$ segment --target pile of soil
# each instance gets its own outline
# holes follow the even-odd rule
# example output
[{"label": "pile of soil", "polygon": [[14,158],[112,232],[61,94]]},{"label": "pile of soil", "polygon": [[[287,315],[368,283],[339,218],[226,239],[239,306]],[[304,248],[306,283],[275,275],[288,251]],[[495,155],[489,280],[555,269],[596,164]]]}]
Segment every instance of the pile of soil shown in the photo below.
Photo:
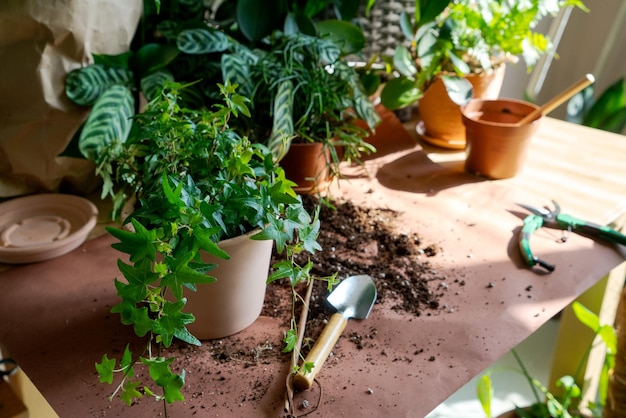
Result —
[{"label": "pile of soil", "polygon": [[[444,277],[430,264],[430,258],[435,257],[441,250],[437,245],[425,242],[416,233],[408,234],[399,231],[398,218],[400,214],[391,210],[357,206],[349,201],[328,201],[324,203],[311,196],[303,196],[304,203],[312,213],[319,204],[321,225],[318,240],[323,250],[314,254],[302,253],[297,261],[304,264],[310,259],[314,265],[312,273],[321,278],[337,273],[340,280],[351,275],[368,274],[374,279],[378,294],[376,304],[385,304],[395,311],[413,317],[432,314],[441,310],[439,299],[447,288]],[[205,341],[201,350],[208,352],[213,360],[221,364],[234,362],[249,367],[286,358],[281,351],[283,343],[276,338],[266,341],[263,349],[241,349],[250,345],[234,336],[223,340]],[[312,341],[317,338],[334,309],[326,300],[328,292],[325,281],[316,281],[309,307],[305,338]],[[285,330],[289,328],[289,314],[291,310],[291,300],[290,285],[281,281],[268,284],[262,315],[282,319]],[[346,336],[359,348],[365,347],[364,340],[371,337],[354,334]],[[297,291],[303,299],[307,287],[303,284]],[[282,259],[282,255],[273,254],[272,264]],[[194,351],[198,348],[185,348]],[[296,313],[301,311],[298,305]]]},{"label": "pile of soil", "polygon": [[[429,258],[436,256],[440,250],[436,244],[424,242],[417,233],[407,234],[399,231],[398,221],[399,213],[392,210],[366,207],[360,207],[349,201],[320,200],[312,196],[303,196],[304,204],[311,213],[319,206],[321,223],[318,241],[323,249],[314,254],[304,253],[298,256],[297,261],[303,265],[310,259],[314,266],[311,274],[320,277],[326,277],[336,273],[339,280],[352,275],[368,274],[374,279],[378,291],[377,304],[388,304],[396,311],[415,316],[428,315],[439,309],[439,299],[445,288],[439,285],[445,278],[429,263]],[[326,301],[327,291],[324,281],[320,281],[315,284],[308,317],[307,333],[314,337],[320,326],[333,310]],[[289,304],[288,285],[279,281],[268,285],[263,315],[274,316],[289,312],[285,304]],[[280,256],[274,253],[274,261],[278,261]],[[304,289],[299,290],[304,296]]]}]

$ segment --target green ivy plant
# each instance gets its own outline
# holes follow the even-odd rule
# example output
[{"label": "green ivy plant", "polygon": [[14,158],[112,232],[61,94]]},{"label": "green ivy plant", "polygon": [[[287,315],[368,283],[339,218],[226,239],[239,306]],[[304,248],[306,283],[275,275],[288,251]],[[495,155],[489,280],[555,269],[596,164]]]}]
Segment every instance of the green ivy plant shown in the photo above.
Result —
[{"label": "green ivy plant", "polygon": [[[552,393],[538,380],[530,375],[516,351],[511,351],[520,369],[514,369],[523,375],[531,387],[536,402],[525,408],[515,406],[516,415],[521,418],[570,418],[583,416],[578,412],[578,403],[582,394],[580,387],[576,383],[576,378],[580,373],[592,347],[590,343],[583,358],[579,364],[574,376],[569,375],[563,376],[555,383],[560,390],[560,394]],[[601,418],[604,405],[607,395],[610,375],[615,363],[615,358],[617,351],[617,336],[615,328],[611,325],[601,324],[598,315],[591,311],[579,302],[575,301],[572,305],[573,312],[578,320],[594,332],[595,336],[599,336],[605,347],[605,356],[598,391],[598,403],[592,403],[586,407],[592,412],[594,418]],[[489,371],[480,377],[477,384],[477,394],[483,410],[487,418],[492,418],[491,403],[493,396],[493,387]]]},{"label": "green ivy plant", "polygon": [[462,77],[469,74],[487,71],[506,62],[517,61],[521,55],[530,71],[542,54],[552,47],[549,39],[534,28],[544,16],[555,16],[561,8],[576,7],[588,11],[582,0],[532,0],[521,2],[505,0],[486,1],[460,0],[443,1],[439,0],[416,0],[414,16],[403,11],[400,20],[400,28],[410,43],[410,49],[401,44],[396,48],[392,61],[392,68],[400,75],[386,83],[381,93],[381,101],[388,109],[398,109],[409,105],[420,99],[424,92],[437,76],[441,76],[452,101],[460,105],[472,98],[472,85]]},{"label": "green ivy plant", "polygon": [[[116,141],[103,148],[103,164],[100,168],[107,190],[122,189],[115,196],[120,199],[135,195],[139,204],[129,218],[130,228],[107,228],[118,241],[112,247],[129,256],[129,263],[118,259],[118,267],[124,280],[115,279],[115,286],[122,301],[111,309],[120,315],[122,323],[133,327],[135,334],[145,339],[145,345],[136,352],[127,345],[119,361],[104,355],[96,366],[101,382],[113,383],[115,375],[122,375],[111,397],[118,396],[129,405],[136,399],[148,395],[166,404],[185,399],[182,393],[185,375],[174,373],[171,368],[175,358],[166,356],[165,351],[177,340],[198,346],[201,342],[188,331],[186,326],[195,320],[193,315],[185,311],[184,287],[194,291],[198,285],[209,285],[216,279],[208,274],[216,265],[203,262],[200,255],[206,253],[225,259],[229,256],[218,246],[221,240],[257,230],[250,239],[274,241],[278,252],[285,255],[285,259],[277,263],[267,281],[285,280],[291,285],[294,304],[298,296],[294,289],[299,283],[311,281],[311,263],[301,266],[295,263],[294,255],[321,250],[317,240],[319,221],[317,214],[309,214],[292,188],[294,184],[285,178],[283,170],[276,164],[270,151],[265,145],[251,142],[228,126],[232,119],[249,115],[248,99],[236,93],[234,85],[219,85],[224,102],[210,109],[193,110],[179,106],[180,92],[185,86],[168,82],[162,93],[148,104],[144,112],[135,116],[132,132],[127,141]],[[294,319],[285,337],[286,351],[293,348],[296,323]],[[141,381],[136,370],[139,366],[147,368],[150,382]],[[315,279],[326,280],[330,286],[335,283],[335,276]]]}]

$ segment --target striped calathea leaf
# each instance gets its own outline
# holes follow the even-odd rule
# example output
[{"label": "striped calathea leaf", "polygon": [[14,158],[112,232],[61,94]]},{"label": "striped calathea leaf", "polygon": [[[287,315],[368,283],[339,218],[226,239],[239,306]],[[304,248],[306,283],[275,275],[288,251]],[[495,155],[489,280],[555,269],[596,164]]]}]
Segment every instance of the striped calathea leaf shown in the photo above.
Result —
[{"label": "striped calathea leaf", "polygon": [[184,53],[191,54],[203,54],[226,51],[230,46],[232,42],[227,35],[220,31],[215,29],[205,28],[183,30],[177,37],[176,43],[179,50]]},{"label": "striped calathea leaf", "polygon": [[103,92],[113,85],[121,85],[130,86],[133,82],[133,72],[126,68],[116,67],[111,67],[98,64],[94,64],[89,66],[71,71],[66,78],[66,96],[75,103],[82,106],[92,106]]},{"label": "striped calathea leaf", "polygon": [[274,97],[273,110],[273,122],[272,131],[268,142],[268,146],[272,152],[276,161],[280,161],[287,153],[294,134],[293,109],[293,83],[289,80],[284,80],[278,84],[276,96]]},{"label": "striped calathea leaf", "polygon": [[141,90],[147,100],[149,101],[155,98],[161,92],[166,81],[174,82],[174,76],[168,71],[164,70],[160,70],[146,76],[142,78],[140,82]]},{"label": "striped calathea leaf", "polygon": [[130,89],[126,86],[120,85],[113,85],[104,91],[96,101],[86,121],[79,138],[79,149],[84,157],[92,161],[97,161],[100,155],[100,151],[116,141],[121,142],[125,142],[132,126],[132,118],[135,112],[135,101]]},{"label": "striped calathea leaf", "polygon": [[231,83],[230,84],[238,86],[239,93],[249,97],[252,89],[249,82],[250,76],[249,67],[242,56],[231,54],[223,54],[221,58],[222,79]]}]

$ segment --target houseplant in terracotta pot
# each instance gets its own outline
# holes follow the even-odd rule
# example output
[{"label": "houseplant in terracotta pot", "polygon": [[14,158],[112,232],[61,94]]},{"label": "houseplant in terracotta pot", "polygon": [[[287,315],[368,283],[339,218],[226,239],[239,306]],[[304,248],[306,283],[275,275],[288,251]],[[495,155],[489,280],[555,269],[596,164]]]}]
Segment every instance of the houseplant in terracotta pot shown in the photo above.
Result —
[{"label": "houseplant in terracotta pot", "polygon": [[[529,71],[544,52],[551,48],[550,39],[535,30],[537,23],[546,15],[555,15],[562,7],[577,7],[587,10],[581,0],[552,1],[548,0],[536,0],[525,2],[453,0],[449,2],[431,1],[417,1],[415,17],[403,12],[400,22],[402,30],[411,43],[411,49],[401,45],[396,48],[393,60],[394,68],[399,76],[387,81],[381,93],[381,101],[387,108],[396,109],[407,106],[417,101],[421,120],[418,130],[424,140],[444,148],[461,149],[465,146],[464,132],[459,107],[473,98],[494,99],[498,97],[504,74],[506,62],[515,62],[522,56]],[[442,116],[444,126],[438,125],[436,120],[431,122],[431,117]]]},{"label": "houseplant in terracotta pot", "polygon": [[[313,252],[320,249],[316,239],[320,221],[307,212],[266,146],[252,143],[228,126],[233,118],[249,115],[247,99],[237,94],[231,85],[220,85],[225,103],[212,109],[192,110],[179,106],[180,84],[167,84],[162,94],[148,104],[143,112],[136,116],[131,136],[126,142],[117,141],[102,150],[105,155],[101,169],[109,173],[104,179],[106,188],[118,187],[127,192],[116,194],[117,198],[134,195],[138,202],[130,217],[131,229],[108,228],[109,232],[119,240],[113,247],[129,255],[129,263],[119,260],[118,266],[125,279],[114,281],[121,302],[111,310],[120,314],[122,323],[133,326],[136,334],[146,340],[145,347],[134,352],[127,346],[119,363],[105,354],[96,367],[103,382],[112,383],[114,374],[123,375],[115,393],[130,405],[135,398],[150,395],[167,404],[184,398],[181,392],[185,374],[174,374],[170,368],[173,358],[166,359],[163,352],[177,339],[192,344],[201,344],[190,328],[198,316],[205,323],[220,316],[222,312],[214,312],[207,316],[186,312],[187,300],[206,289],[210,295],[214,271],[227,259],[236,255],[224,241],[244,235],[243,242],[270,242],[262,248],[266,256],[265,263],[251,268],[261,273],[256,284],[245,284],[236,291],[260,287],[261,305],[266,281],[286,278],[294,287],[300,282],[310,280],[309,267],[293,263],[293,255],[305,251]],[[272,241],[287,258],[268,279]],[[138,390],[144,384],[136,377],[135,368],[146,366],[153,382]],[[246,266],[251,260],[228,260]],[[297,331],[292,329],[287,334],[287,339]],[[239,328],[229,328],[228,333],[236,332]],[[221,275],[216,280],[230,281]],[[200,257],[206,253],[214,258]],[[211,305],[206,299],[201,305]],[[323,278],[332,282],[335,277]],[[250,325],[248,320],[240,326]]]},{"label": "houseplant in terracotta pot", "polygon": [[[523,407],[516,406],[511,410],[499,415],[498,418],[569,418],[577,417],[590,418],[601,418],[608,397],[609,383],[616,363],[617,349],[617,336],[615,326],[607,324],[601,324],[598,315],[576,301],[572,305],[573,312],[578,320],[592,331],[601,341],[605,348],[605,354],[597,397],[597,402],[591,402],[587,405],[581,405],[580,401],[582,393],[577,383],[580,379],[579,374],[586,362],[589,353],[594,343],[592,342],[578,365],[574,376],[567,375],[560,378],[554,383],[557,390],[551,391],[529,373],[516,351],[512,352],[519,367],[519,371],[528,382],[537,401],[531,405]],[[493,396],[493,388],[490,375],[491,371],[481,376],[477,384],[477,395],[487,418],[491,418],[491,400]]]},{"label": "houseplant in terracotta pot", "polygon": [[[254,51],[259,56],[256,61],[246,66],[245,75],[241,70],[242,66],[227,63],[234,58],[229,54],[225,55],[223,63],[224,78],[248,86],[253,101],[254,127],[259,142],[267,143],[277,159],[286,170],[288,178],[297,183],[297,190],[304,193],[315,191],[329,179],[338,174],[339,163],[343,161],[358,161],[363,154],[375,151],[365,140],[371,130],[379,123],[380,119],[364,90],[356,70],[341,58],[345,53],[332,37],[306,35],[301,33],[287,34],[275,31],[270,40],[269,51]],[[303,147],[311,152],[313,160],[310,164],[296,158],[296,154],[301,154]],[[304,166],[311,167],[312,171],[299,176],[297,171]]]}]

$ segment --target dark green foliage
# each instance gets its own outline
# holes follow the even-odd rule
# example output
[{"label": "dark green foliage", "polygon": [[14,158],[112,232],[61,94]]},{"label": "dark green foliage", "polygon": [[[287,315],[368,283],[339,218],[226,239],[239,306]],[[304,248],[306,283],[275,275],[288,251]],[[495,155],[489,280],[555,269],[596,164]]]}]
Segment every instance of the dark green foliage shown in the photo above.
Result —
[{"label": "dark green foliage", "polygon": [[596,100],[594,97],[594,85],[590,86],[575,96],[569,101],[567,109],[567,119],[572,122],[579,123],[591,127],[617,133],[622,133],[626,127],[626,83],[624,78],[621,78],[607,88]]}]

